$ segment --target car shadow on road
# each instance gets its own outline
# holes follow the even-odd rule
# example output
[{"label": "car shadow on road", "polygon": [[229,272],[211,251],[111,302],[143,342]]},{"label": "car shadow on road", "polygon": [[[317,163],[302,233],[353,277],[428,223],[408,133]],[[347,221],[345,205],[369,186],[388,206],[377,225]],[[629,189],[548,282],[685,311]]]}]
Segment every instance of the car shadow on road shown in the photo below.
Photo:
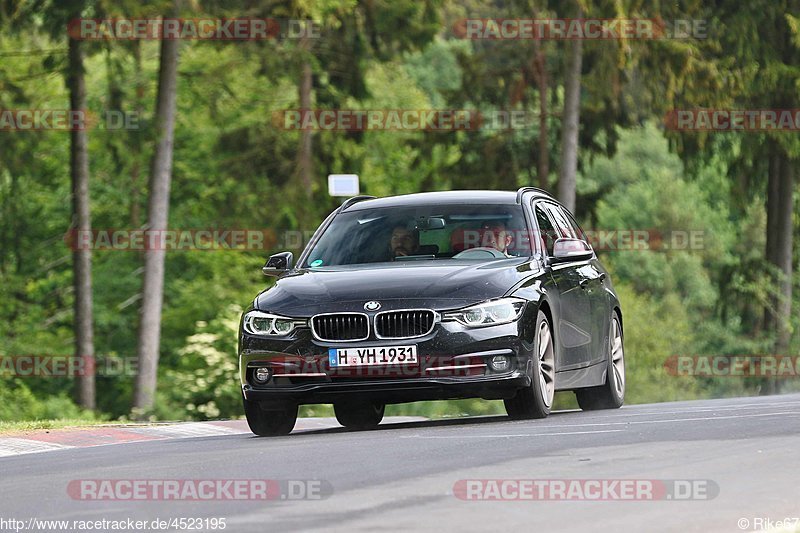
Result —
[{"label": "car shadow on road", "polygon": [[[467,426],[502,424],[508,425],[529,423],[534,420],[524,420],[520,421],[512,420],[507,415],[484,415],[480,416],[468,416],[453,418],[397,422],[385,421],[375,428],[360,430],[354,430],[341,427],[330,427],[315,429],[294,430],[288,437],[299,436],[309,436],[352,433],[362,433],[394,431],[408,429]],[[581,413],[579,409],[555,411],[550,414],[548,419],[574,413]]]}]

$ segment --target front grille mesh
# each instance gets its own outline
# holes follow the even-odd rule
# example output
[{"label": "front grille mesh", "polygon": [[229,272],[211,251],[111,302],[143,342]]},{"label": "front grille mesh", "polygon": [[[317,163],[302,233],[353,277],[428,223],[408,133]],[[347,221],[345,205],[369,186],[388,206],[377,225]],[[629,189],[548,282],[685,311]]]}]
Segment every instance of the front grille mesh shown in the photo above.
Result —
[{"label": "front grille mesh", "polygon": [[388,338],[402,338],[422,336],[430,333],[434,325],[434,312],[427,310],[411,310],[407,311],[395,311],[382,313],[376,316],[375,321],[376,332],[379,337]]},{"label": "front grille mesh", "polygon": [[366,339],[369,334],[368,320],[366,316],[361,314],[347,313],[340,314],[317,316],[313,318],[312,324],[315,335],[321,340],[328,341],[337,341],[360,340]]}]

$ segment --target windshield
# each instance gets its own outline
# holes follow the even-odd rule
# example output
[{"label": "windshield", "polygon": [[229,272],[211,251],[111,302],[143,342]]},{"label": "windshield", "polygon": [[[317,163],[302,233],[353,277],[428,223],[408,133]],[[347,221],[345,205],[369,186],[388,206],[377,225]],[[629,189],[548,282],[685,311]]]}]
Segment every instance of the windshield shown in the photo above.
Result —
[{"label": "windshield", "polygon": [[466,260],[500,260],[505,258],[531,255],[522,208],[518,205],[425,205],[404,207],[355,210],[337,215],[308,255],[302,267],[317,267],[400,261],[429,261],[445,259]]}]

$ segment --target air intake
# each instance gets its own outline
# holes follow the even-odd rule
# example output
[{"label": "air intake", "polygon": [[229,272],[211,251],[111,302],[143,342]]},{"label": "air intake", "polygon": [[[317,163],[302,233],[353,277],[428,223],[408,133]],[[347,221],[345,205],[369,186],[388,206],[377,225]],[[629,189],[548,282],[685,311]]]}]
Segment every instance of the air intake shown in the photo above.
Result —
[{"label": "air intake", "polygon": [[316,338],[323,341],[355,341],[366,340],[369,336],[369,324],[367,315],[356,313],[339,313],[337,314],[327,314],[314,316],[311,321],[312,331]]},{"label": "air intake", "polygon": [[375,327],[377,337],[387,339],[392,338],[397,339],[419,337],[429,334],[433,329],[435,321],[435,313],[430,310],[400,310],[398,311],[390,311],[379,313],[375,318]]}]

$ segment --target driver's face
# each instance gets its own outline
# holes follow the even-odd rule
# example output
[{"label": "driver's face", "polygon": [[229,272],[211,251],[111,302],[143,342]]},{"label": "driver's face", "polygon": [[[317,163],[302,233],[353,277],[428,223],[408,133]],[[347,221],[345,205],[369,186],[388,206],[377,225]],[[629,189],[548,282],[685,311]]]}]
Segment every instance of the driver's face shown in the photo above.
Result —
[{"label": "driver's face", "polygon": [[392,233],[390,244],[394,257],[411,255],[417,251],[418,245],[412,232],[403,228],[395,228]]},{"label": "driver's face", "polygon": [[505,227],[500,226],[492,227],[483,226],[482,231],[482,239],[481,246],[496,248],[498,251],[505,252],[511,240],[511,235],[506,231]]}]

